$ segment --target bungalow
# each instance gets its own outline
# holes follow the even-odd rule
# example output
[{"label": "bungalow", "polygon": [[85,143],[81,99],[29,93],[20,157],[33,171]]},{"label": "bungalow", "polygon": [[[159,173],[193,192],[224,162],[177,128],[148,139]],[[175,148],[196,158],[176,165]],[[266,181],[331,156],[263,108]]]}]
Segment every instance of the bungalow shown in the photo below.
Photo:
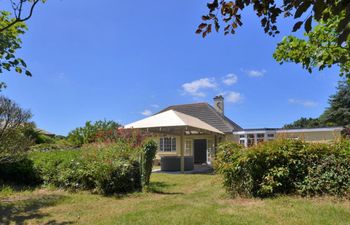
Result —
[{"label": "bungalow", "polygon": [[214,107],[207,103],[199,103],[170,106],[152,116],[124,126],[128,129],[142,129],[153,133],[158,143],[158,148],[157,159],[160,160],[162,170],[179,170],[184,171],[193,169],[194,164],[202,164],[211,165],[215,155],[215,150],[218,143],[226,141],[231,141],[242,144],[247,147],[266,141],[272,140],[279,137],[302,139],[308,141],[328,141],[339,137],[342,129],[342,127],[309,129],[294,129],[290,130],[273,128],[253,129],[244,129],[224,115],[224,99],[221,95],[214,98]]}]

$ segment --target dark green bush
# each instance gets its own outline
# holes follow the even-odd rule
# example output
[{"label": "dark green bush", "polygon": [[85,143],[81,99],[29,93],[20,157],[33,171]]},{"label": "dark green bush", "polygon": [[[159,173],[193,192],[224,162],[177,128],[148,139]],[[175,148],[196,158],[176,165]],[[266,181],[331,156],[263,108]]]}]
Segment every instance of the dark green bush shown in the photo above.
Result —
[{"label": "dark green bush", "polygon": [[224,185],[232,195],[238,195],[260,197],[264,197],[273,196],[277,194],[288,194],[319,195],[326,194],[342,196],[350,194],[350,187],[349,177],[350,171],[350,145],[348,140],[333,144],[325,144],[307,143],[296,140],[276,140],[271,142],[267,142],[247,149],[235,144],[224,144],[219,147],[219,151],[216,163],[216,170],[224,176]]},{"label": "dark green bush", "polygon": [[22,157],[24,158],[11,160],[1,163],[0,166],[0,180],[16,184],[27,185],[33,185],[38,184],[42,181],[41,180],[36,171],[33,164],[33,161],[25,157]]},{"label": "dark green bush", "polygon": [[157,150],[157,143],[153,140],[149,140],[143,145],[142,149],[142,159],[143,157],[142,164],[142,172],[143,184],[144,186],[148,186],[150,181],[151,173],[152,173],[153,161],[155,158]]}]

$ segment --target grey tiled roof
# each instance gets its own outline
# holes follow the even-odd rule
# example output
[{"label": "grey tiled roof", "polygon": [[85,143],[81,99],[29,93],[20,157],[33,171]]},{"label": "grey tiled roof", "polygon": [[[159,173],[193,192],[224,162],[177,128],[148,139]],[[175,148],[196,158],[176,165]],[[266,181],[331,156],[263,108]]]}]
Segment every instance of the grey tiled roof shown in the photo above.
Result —
[{"label": "grey tiled roof", "polygon": [[242,128],[231,120],[225,116],[217,112],[214,107],[213,107],[207,103],[193,103],[195,104],[190,104],[178,105],[170,106],[159,112],[160,113],[169,110],[173,110],[192,116],[197,118],[205,122],[219,130],[224,133],[232,133],[233,131],[237,131],[242,130]]}]

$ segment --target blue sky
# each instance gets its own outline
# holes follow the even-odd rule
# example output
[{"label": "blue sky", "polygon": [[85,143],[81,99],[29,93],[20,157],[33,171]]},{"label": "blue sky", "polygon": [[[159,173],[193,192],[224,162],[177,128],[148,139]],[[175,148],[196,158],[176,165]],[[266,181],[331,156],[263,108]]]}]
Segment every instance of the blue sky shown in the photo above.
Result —
[{"label": "blue sky", "polygon": [[28,64],[33,77],[29,78],[13,73],[0,74],[0,79],[9,85],[2,93],[15,100],[23,107],[31,110],[34,115],[33,119],[39,127],[55,133],[64,135],[77,126],[82,126],[87,120],[110,119],[125,124],[140,119],[169,105],[196,102],[212,102],[212,98],[218,94],[225,94],[225,114],[244,128],[263,127],[278,127],[302,117],[318,117],[327,105],[328,96],[335,92],[335,88],[338,78],[336,69],[320,72],[316,71],[311,75],[297,64],[286,64],[280,65],[273,60],[272,54],[276,45],[284,35],[290,34],[291,22],[282,20],[279,24],[282,29],[282,34],[274,38],[265,35],[256,17],[250,10],[243,14],[244,25],[235,36],[226,36],[214,33],[203,39],[194,33],[202,15],[206,12],[206,1],[185,0],[169,1],[117,1],[113,0],[85,1],[49,0],[46,4],[39,6],[28,24],[29,30],[23,37],[23,47],[18,53]]}]

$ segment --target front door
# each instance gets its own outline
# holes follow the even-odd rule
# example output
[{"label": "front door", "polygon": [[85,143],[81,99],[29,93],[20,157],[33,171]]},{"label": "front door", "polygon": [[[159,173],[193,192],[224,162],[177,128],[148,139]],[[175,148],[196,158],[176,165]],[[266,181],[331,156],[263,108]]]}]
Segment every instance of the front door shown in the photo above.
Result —
[{"label": "front door", "polygon": [[205,139],[196,139],[198,140],[194,140],[194,163],[206,163],[207,161],[207,140]]}]

